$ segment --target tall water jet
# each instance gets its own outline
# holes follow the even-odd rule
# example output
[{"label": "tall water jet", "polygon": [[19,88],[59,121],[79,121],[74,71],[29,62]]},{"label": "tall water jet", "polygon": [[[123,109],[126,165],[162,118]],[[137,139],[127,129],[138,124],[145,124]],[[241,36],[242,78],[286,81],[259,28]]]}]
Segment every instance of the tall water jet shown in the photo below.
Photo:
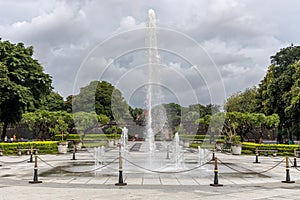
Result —
[{"label": "tall water jet", "polygon": [[124,154],[128,151],[128,128],[124,127],[122,129],[121,139],[122,151],[123,155]]},{"label": "tall water jet", "polygon": [[173,147],[173,160],[175,164],[175,169],[184,168],[183,163],[183,155],[182,150],[180,146],[179,141],[180,141],[178,132],[176,132],[174,137],[173,144],[174,142]]},{"label": "tall water jet", "polygon": [[152,85],[154,82],[153,77],[153,68],[159,64],[159,57],[157,47],[156,26],[156,18],[154,10],[150,9],[148,12],[148,16],[147,27],[148,34],[146,40],[146,45],[148,49],[148,61],[148,83],[147,87],[146,104],[147,111],[146,126],[146,130],[145,139],[148,145],[148,150],[151,154],[156,149],[155,144],[155,134],[152,127],[153,120],[152,117],[152,109],[154,104],[153,95],[153,89]]},{"label": "tall water jet", "polygon": [[96,168],[101,164],[102,164],[104,160],[105,148],[106,147],[103,146],[99,147],[94,147],[94,152],[95,168]]}]

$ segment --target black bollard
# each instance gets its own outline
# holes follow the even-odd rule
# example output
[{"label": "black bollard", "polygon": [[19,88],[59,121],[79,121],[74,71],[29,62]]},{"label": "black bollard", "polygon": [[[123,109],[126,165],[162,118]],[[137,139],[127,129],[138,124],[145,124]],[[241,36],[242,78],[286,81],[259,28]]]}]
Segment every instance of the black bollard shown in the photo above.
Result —
[{"label": "black bollard", "polygon": [[30,161],[29,159],[28,163],[32,163],[33,161],[33,156],[31,152],[30,157]]},{"label": "black bollard", "polygon": [[294,152],[294,162],[292,167],[298,167],[297,164],[297,153],[295,149]]},{"label": "black bollard", "polygon": [[258,148],[256,148],[255,155],[255,162],[252,163],[259,164],[261,162],[258,161],[259,151],[258,153]]},{"label": "black bollard", "polygon": [[289,158],[290,157],[286,156],[286,180],[281,182],[284,183],[295,183],[295,181],[291,181],[290,179],[289,166]]},{"label": "black bollard", "polygon": [[211,161],[214,161],[215,159],[215,149],[213,149],[212,152],[212,157]]},{"label": "black bollard", "polygon": [[42,181],[38,181],[38,173],[37,160],[37,156],[35,156],[34,169],[34,174],[33,181],[29,181],[29,183],[33,184],[42,183]]},{"label": "black bollard", "polygon": [[117,186],[125,186],[128,184],[123,181],[123,176],[122,161],[121,148],[121,144],[119,144],[119,178],[118,183],[114,184]]},{"label": "black bollard", "polygon": [[292,167],[297,167],[297,160],[295,156],[294,158],[294,162]]},{"label": "black bollard", "polygon": [[30,161],[29,159],[28,163],[32,163],[33,161],[33,150],[31,146],[30,157]]},{"label": "black bollard", "polygon": [[214,183],[209,185],[211,186],[218,187],[223,186],[223,184],[219,184],[218,181],[218,170],[217,161],[217,157],[215,157],[214,160]]},{"label": "black bollard", "polygon": [[70,160],[77,160],[75,156],[76,152],[76,147],[74,143],[73,153],[72,154],[72,159]]},{"label": "black bollard", "polygon": [[167,154],[166,159],[170,159],[169,152],[169,144],[167,147]]}]

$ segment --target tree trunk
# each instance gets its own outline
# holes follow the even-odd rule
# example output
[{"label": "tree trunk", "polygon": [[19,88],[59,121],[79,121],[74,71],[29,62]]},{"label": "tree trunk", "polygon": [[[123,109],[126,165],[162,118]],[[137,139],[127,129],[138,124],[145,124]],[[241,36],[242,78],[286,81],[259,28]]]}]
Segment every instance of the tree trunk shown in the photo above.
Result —
[{"label": "tree trunk", "polygon": [[4,121],[3,129],[2,132],[1,139],[3,142],[6,135],[7,131],[8,122]]}]

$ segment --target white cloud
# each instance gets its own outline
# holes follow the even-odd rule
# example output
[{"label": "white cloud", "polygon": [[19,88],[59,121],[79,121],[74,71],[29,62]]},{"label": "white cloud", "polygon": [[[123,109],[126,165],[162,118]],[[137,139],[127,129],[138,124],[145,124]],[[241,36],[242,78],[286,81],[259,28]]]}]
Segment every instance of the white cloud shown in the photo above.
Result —
[{"label": "white cloud", "polygon": [[138,23],[134,17],[130,16],[126,16],[121,19],[120,24],[119,30],[127,30],[139,28],[145,27],[145,23],[144,22],[142,23]]}]

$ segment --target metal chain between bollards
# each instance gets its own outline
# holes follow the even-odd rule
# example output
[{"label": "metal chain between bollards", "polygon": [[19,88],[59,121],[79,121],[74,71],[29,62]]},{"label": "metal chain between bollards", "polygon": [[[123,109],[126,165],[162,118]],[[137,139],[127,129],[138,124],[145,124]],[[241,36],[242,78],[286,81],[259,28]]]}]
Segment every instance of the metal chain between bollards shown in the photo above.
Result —
[{"label": "metal chain between bollards", "polygon": [[[275,165],[268,169],[260,172],[250,171],[252,172],[250,173],[259,174],[263,174],[275,168],[281,164],[285,159],[285,158],[283,159]],[[242,174],[249,174],[250,172],[244,172],[236,169],[228,165],[219,159],[217,159],[221,162],[220,163],[232,170]]]},{"label": "metal chain between bollards", "polygon": [[27,159],[20,161],[16,161],[10,162],[0,161],[0,163],[6,164],[10,165],[8,164],[17,164],[21,163],[26,162],[28,161],[28,157]]},{"label": "metal chain between bollards", "polygon": [[[108,166],[115,162],[118,158],[115,158],[115,159],[106,164],[101,166],[97,168],[95,168],[91,170],[80,171],[76,171],[76,172],[64,169],[60,169],[63,171],[74,173],[83,173],[96,171],[103,168]],[[48,162],[39,157],[38,156],[39,160],[40,160],[47,165],[53,168],[55,168],[59,166],[54,166]]]},{"label": "metal chain between bollards", "polygon": [[[298,166],[294,167],[296,166],[291,166],[294,168],[299,171],[300,171],[300,168]],[[291,164],[294,164],[291,160],[290,158],[289,161]]]},{"label": "metal chain between bollards", "polygon": [[152,170],[141,166],[134,163],[127,159],[123,157],[121,158],[123,159],[132,165],[136,167],[150,172],[157,173],[166,174],[170,174],[183,173],[195,170],[210,163],[210,161],[209,161],[205,163],[192,168],[186,170],[176,171],[162,171]]},{"label": "metal chain between bollards", "polygon": [[56,166],[51,165],[51,164],[44,160],[42,158],[38,156],[39,161],[40,160],[47,165],[53,168],[56,168]]}]

